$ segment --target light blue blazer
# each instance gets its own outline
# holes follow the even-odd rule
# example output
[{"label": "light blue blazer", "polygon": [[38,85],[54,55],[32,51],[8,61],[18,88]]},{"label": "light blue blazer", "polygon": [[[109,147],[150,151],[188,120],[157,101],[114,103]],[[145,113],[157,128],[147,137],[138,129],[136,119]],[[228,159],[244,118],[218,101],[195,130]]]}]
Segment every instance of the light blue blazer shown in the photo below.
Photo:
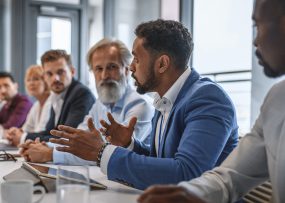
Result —
[{"label": "light blue blazer", "polygon": [[149,186],[155,184],[175,184],[181,181],[189,180],[199,176],[204,172],[213,168],[221,163],[237,145],[238,141],[238,129],[235,110],[233,105],[229,97],[222,88],[207,78],[201,78],[199,74],[193,69],[179,93],[171,111],[165,129],[161,147],[157,156],[155,148],[155,135],[157,123],[160,114],[157,110],[152,120],[152,131],[150,135],[151,143],[149,147],[137,141],[136,140],[133,152],[121,147],[116,148],[109,161],[107,171],[108,179],[128,184],[139,189],[144,189]]}]

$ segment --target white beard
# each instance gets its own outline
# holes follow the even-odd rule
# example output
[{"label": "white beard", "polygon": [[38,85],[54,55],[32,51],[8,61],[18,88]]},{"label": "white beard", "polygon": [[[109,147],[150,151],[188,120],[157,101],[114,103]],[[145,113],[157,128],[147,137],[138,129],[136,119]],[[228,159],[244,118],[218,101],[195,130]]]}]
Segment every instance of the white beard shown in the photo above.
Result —
[{"label": "white beard", "polygon": [[124,94],[126,90],[127,84],[126,78],[123,75],[119,81],[113,80],[107,80],[99,82],[96,86],[98,94],[98,99],[104,104],[112,104],[117,102]]}]

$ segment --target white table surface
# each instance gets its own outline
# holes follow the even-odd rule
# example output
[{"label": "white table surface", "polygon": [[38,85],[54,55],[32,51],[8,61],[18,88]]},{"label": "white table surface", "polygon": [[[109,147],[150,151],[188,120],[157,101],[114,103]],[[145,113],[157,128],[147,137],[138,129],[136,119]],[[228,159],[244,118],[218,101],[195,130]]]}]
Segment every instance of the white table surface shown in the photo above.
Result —
[{"label": "white table surface", "polygon": [[[90,166],[90,178],[91,178],[107,186],[108,188],[107,190],[103,190],[93,191],[90,192],[90,202],[99,203],[112,203],[116,202],[121,203],[135,203],[138,197],[142,192],[140,191],[115,182],[107,180],[107,177],[102,173],[98,167],[94,166]],[[14,170],[20,168],[24,159],[20,158],[19,157],[17,162],[10,161],[0,162],[0,183],[4,182],[3,177]],[[51,203],[56,202],[56,193],[47,193],[41,203]],[[70,166],[72,170],[76,171],[76,166]],[[1,193],[1,187],[0,190]],[[1,203],[1,197],[0,202]]]}]

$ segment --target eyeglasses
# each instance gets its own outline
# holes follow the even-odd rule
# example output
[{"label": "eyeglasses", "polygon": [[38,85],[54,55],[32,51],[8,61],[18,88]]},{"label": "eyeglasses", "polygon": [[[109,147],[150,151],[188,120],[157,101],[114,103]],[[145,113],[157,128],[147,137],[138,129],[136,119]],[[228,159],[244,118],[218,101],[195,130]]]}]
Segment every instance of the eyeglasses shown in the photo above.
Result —
[{"label": "eyeglasses", "polygon": [[18,160],[13,155],[6,152],[7,151],[2,150],[0,154],[0,161],[12,161],[16,162]]}]

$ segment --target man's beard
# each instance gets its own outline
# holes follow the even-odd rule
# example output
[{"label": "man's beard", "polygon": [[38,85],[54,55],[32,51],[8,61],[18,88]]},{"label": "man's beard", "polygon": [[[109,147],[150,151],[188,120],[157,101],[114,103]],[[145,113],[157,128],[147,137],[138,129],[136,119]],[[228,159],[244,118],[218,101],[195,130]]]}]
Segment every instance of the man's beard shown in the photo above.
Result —
[{"label": "man's beard", "polygon": [[140,94],[144,94],[148,92],[154,91],[154,88],[158,86],[157,85],[158,82],[155,76],[154,69],[154,60],[152,60],[149,65],[148,70],[149,70],[145,84],[143,84],[139,83],[136,77],[135,77],[133,73],[132,76],[135,80],[136,82],[137,89],[136,91]]},{"label": "man's beard", "polygon": [[125,76],[122,76],[119,81],[113,80],[112,79],[104,80],[100,81],[96,86],[98,94],[98,98],[102,103],[107,104],[112,104],[117,102],[124,94],[126,90],[127,86],[127,81]]},{"label": "man's beard", "polygon": [[255,53],[257,57],[259,60],[259,61],[263,67],[264,73],[267,77],[271,78],[275,78],[281,76],[282,74],[278,72],[274,71],[274,69],[266,62],[264,60],[260,52],[259,51],[255,51],[257,52]]}]

